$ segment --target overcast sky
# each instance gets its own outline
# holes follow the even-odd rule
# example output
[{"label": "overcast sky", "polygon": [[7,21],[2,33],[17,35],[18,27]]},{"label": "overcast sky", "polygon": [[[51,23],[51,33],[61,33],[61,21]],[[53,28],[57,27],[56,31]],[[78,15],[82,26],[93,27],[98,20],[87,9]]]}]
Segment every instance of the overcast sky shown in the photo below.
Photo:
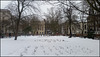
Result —
[{"label": "overcast sky", "polygon": [[[39,15],[43,18],[46,18],[43,16],[45,15],[43,14],[48,12],[48,8],[49,9],[53,6],[49,4],[45,4],[45,1],[43,4],[43,1],[39,2],[41,1],[37,2],[38,3],[41,10],[41,13],[37,14]],[[8,4],[12,2],[13,1],[0,1],[1,3],[1,9],[5,9],[5,8]]]},{"label": "overcast sky", "polygon": [[1,9],[3,9],[12,1],[0,1],[1,3]]},{"label": "overcast sky", "polygon": [[[36,2],[39,3],[39,6],[41,10],[41,11],[42,12],[37,14],[42,16],[40,17],[46,18],[43,16],[42,17],[43,14],[48,12],[48,9],[52,8],[50,7],[55,7],[49,4],[44,3],[46,2],[43,3],[43,1],[38,1],[40,2]],[[0,1],[1,3],[1,9],[4,9],[8,4],[12,2],[13,1]],[[53,0],[53,2],[54,2],[54,1]],[[78,2],[78,1],[77,0],[77,2]],[[75,13],[75,12],[74,11],[74,13]]]},{"label": "overcast sky", "polygon": [[[42,4],[39,6],[42,12],[43,13],[47,13],[47,9],[49,9],[53,6],[52,5],[46,4]],[[12,2],[10,1],[1,1],[1,9],[3,9],[10,3]],[[41,3],[40,1],[39,3]]]}]

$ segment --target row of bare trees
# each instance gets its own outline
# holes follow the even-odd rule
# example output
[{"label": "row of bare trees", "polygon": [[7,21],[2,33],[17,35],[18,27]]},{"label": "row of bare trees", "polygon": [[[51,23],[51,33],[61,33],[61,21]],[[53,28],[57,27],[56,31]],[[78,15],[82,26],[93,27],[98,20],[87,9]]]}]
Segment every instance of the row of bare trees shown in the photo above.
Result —
[{"label": "row of bare trees", "polygon": [[[90,19],[93,20],[94,20],[93,25],[94,23],[93,27],[94,25],[94,30],[95,32],[95,27],[96,25],[94,24],[99,22],[94,22],[97,21],[98,18],[100,18],[99,15],[100,17],[100,1],[98,0],[83,0],[79,2],[75,1],[65,0],[67,1],[63,1],[57,0],[59,1],[54,3],[48,2],[51,4],[56,5],[59,7],[61,7],[62,11],[60,12],[63,12],[63,15],[66,15],[62,18],[66,17],[67,18],[68,26],[69,24],[70,33],[69,37],[72,37],[72,28],[71,30],[72,24],[78,23],[77,22],[79,21],[75,20],[73,22],[73,16],[76,11],[78,12],[79,16],[77,15],[79,18],[81,20],[78,20],[82,23],[82,27],[84,27],[84,22],[88,22],[87,21],[88,18],[85,17],[89,16],[87,17],[91,16]],[[82,36],[83,34],[84,28],[82,28],[81,30],[82,32]],[[74,18],[77,19],[78,19],[78,18]],[[100,20],[98,20],[99,21],[100,23]],[[59,4],[57,4],[57,3],[58,3]],[[81,6],[83,7],[80,7]],[[53,16],[54,16],[54,15],[53,14]],[[93,17],[93,18],[92,19],[92,17]],[[84,18],[85,18],[85,19],[84,20]],[[75,23],[75,21],[76,21],[76,22]],[[77,24],[76,25],[77,27]],[[67,26],[67,25],[66,24],[66,26]]]},{"label": "row of bare trees", "polygon": [[[81,1],[78,3],[75,2],[77,1],[69,1],[71,0],[62,1],[58,0],[56,4],[58,7],[59,8],[54,7],[57,9],[53,9],[53,8],[49,10],[47,11],[49,11],[48,14],[44,15],[47,17],[47,20],[51,28],[49,29],[52,30],[55,34],[55,32],[59,32],[61,31],[60,22],[61,24],[61,19],[65,18],[66,19],[67,19],[69,25],[70,33],[70,37],[72,37],[72,35],[71,28],[72,24],[76,24],[77,26],[77,15],[73,12],[79,11],[77,12],[82,13],[78,16],[80,16],[81,23],[82,21],[84,25],[83,19],[85,15],[92,16],[100,16],[100,14],[95,14],[89,13],[91,7],[93,11],[98,12],[100,13],[100,1],[98,0],[92,0],[94,1],[89,0],[85,0]],[[11,20],[13,24],[13,29],[15,30],[13,30],[15,33],[15,39],[13,40],[17,40],[18,32],[20,23],[22,23],[24,21],[25,23],[24,25],[28,27],[25,27],[24,31],[28,32],[25,30],[29,28],[30,28],[31,25],[33,25],[32,23],[34,23],[39,20],[37,20],[38,18],[39,17],[34,17],[34,18],[36,21],[33,21],[35,20],[27,22],[24,20],[23,20],[26,14],[30,13],[29,12],[33,13],[39,11],[35,6],[34,3],[34,1],[20,0],[16,0],[18,1],[15,1],[8,5],[7,8],[9,9],[13,16],[12,15]],[[33,29],[37,27],[37,25],[36,27],[35,24],[32,28]],[[30,25],[27,25],[27,23],[31,23]],[[79,6],[83,5],[81,6],[84,6],[80,8]],[[82,31],[84,30],[83,28]],[[30,30],[32,29],[28,29]]]}]

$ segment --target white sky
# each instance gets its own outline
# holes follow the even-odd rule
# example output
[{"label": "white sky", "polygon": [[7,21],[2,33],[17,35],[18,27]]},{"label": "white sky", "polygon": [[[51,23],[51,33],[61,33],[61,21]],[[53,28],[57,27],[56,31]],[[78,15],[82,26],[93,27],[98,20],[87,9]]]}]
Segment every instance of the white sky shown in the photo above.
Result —
[{"label": "white sky", "polygon": [[1,3],[1,9],[3,9],[12,1],[0,1]]},{"label": "white sky", "polygon": [[[49,5],[45,5],[47,4],[43,5],[43,4],[39,6],[42,12],[43,13],[47,13],[47,9],[51,8],[53,6]],[[1,9],[3,9],[12,1],[1,1]]]},{"label": "white sky", "polygon": [[[40,3],[44,1],[39,2],[41,1],[38,2],[40,6],[39,6],[41,10],[41,13],[38,15],[42,15],[40,16],[44,18],[46,17],[42,16],[43,14],[48,12],[47,8],[48,9],[49,9],[54,6],[52,6],[52,5],[44,3]],[[1,3],[1,9],[3,9],[12,1],[0,1]]]},{"label": "white sky", "polygon": [[[38,4],[41,6],[39,6],[41,10],[41,13],[37,15],[41,15],[42,18],[45,18],[43,14],[48,12],[47,8],[48,9],[49,9],[53,6],[49,4],[45,4],[45,1],[44,3],[40,3],[43,1],[40,2],[39,0]],[[0,1],[1,3],[1,9],[4,9],[8,4],[12,2],[13,1]]]}]

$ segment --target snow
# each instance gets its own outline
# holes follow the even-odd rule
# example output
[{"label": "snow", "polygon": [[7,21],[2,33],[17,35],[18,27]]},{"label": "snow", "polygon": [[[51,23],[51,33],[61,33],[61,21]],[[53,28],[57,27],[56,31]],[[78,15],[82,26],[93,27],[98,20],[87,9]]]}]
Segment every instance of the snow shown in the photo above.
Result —
[{"label": "snow", "polygon": [[83,38],[75,37],[69,38],[66,36],[20,36],[19,35],[18,40],[16,40],[15,42],[14,37],[8,38],[2,38],[1,41],[1,56],[99,56],[99,40],[87,39],[86,37],[85,39]]}]

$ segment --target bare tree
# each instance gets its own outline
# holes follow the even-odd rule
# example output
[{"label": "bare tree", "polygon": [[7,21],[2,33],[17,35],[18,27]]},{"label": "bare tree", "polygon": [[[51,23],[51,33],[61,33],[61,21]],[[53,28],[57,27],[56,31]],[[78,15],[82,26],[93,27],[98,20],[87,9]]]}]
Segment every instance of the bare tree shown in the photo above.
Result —
[{"label": "bare tree", "polygon": [[[77,5],[76,3],[76,5],[69,0],[68,0],[72,6],[74,8],[79,11],[88,15],[97,16],[99,15],[97,14],[91,14],[89,13],[89,9],[90,7],[94,10],[98,12],[100,12],[100,1],[98,0],[84,0],[80,2],[84,3],[85,7],[86,6],[85,10],[80,9]],[[83,7],[83,4],[82,5]]]},{"label": "bare tree", "polygon": [[69,21],[69,25],[70,33],[69,38],[73,37],[72,36],[72,30],[71,29],[72,25],[71,27],[72,23],[72,7],[66,7],[68,8],[64,7],[63,10],[65,14],[65,15],[68,19]]},{"label": "bare tree", "polygon": [[[69,22],[67,24],[66,26],[68,25],[69,28],[70,29],[70,36],[69,36],[70,39],[72,37],[72,24],[78,25],[76,24],[75,23],[77,23],[77,21],[76,20],[74,20],[74,18],[71,17],[74,17],[73,10],[75,10],[68,0],[65,1],[60,1],[60,0],[58,0],[58,2],[56,2],[56,3],[59,3],[57,4],[58,5],[58,7],[61,7],[61,9],[64,9],[62,10],[64,12],[64,14],[62,14],[64,16],[65,15],[65,17],[68,17],[66,19],[68,19],[67,21]],[[52,3],[49,3],[52,4]],[[55,3],[54,3],[55,6]],[[76,22],[74,23],[74,22]],[[54,15],[53,15],[54,16]],[[73,20],[72,19],[73,19]]]},{"label": "bare tree", "polygon": [[[81,12],[79,12],[79,17],[81,24],[80,22],[81,26],[81,36],[84,36],[84,32],[85,28],[84,27],[86,26],[84,26],[87,19],[86,18],[87,15],[85,13]],[[84,10],[85,12],[86,8],[85,5],[86,7],[86,5],[84,0],[82,2],[82,7],[81,7],[83,12]]]},{"label": "bare tree", "polygon": [[86,0],[90,6],[91,7],[93,7],[91,8],[98,12],[100,12],[100,0]]},{"label": "bare tree", "polygon": [[37,11],[37,8],[33,5],[33,1],[29,0],[31,1],[23,0],[17,0],[16,2],[9,5],[8,6],[13,15],[17,16],[16,17],[16,19],[15,23],[16,21],[15,25],[16,23],[15,30],[15,39],[13,40],[17,40],[18,33],[20,21],[25,14],[26,13],[30,10],[32,11],[36,10],[34,11]]},{"label": "bare tree", "polygon": [[60,33],[61,29],[60,31],[60,25],[61,15],[61,11],[54,8],[51,8],[49,11],[49,13],[45,15],[49,24],[49,28],[52,32],[53,34]]},{"label": "bare tree", "polygon": [[[81,14],[83,17],[82,17],[80,18],[82,23],[82,26],[84,26],[84,23],[83,18],[84,17],[85,17],[85,15],[90,16],[86,19],[94,20],[93,22],[94,26],[93,24],[94,28],[94,32],[95,30],[96,25],[95,27],[95,20],[96,22],[97,23],[98,23],[97,20],[97,18],[100,23],[99,17],[100,19],[99,15],[100,17],[100,1],[98,0],[81,0],[81,1],[76,3],[76,1],[68,0],[63,1],[59,0],[58,1],[58,2],[52,4],[54,5],[54,4],[59,5],[60,3],[60,6],[64,5],[65,6],[70,8],[70,7],[74,10],[81,12],[83,14]],[[83,33],[84,27],[82,30],[82,35]],[[84,6],[84,10],[82,7],[79,6]],[[70,3],[65,3],[68,2]],[[53,3],[51,3],[49,3],[51,4]],[[59,4],[56,4],[57,3]],[[90,11],[90,9],[91,9],[91,10]],[[92,13],[93,12],[95,13]]]},{"label": "bare tree", "polygon": [[[95,14],[90,14],[89,11],[89,7],[90,7],[94,10],[98,12],[100,12],[100,1],[98,0],[80,0],[80,2],[75,1],[73,0],[74,1],[70,0],[66,0],[64,1],[58,0],[58,2],[54,3],[54,4],[58,3],[59,5],[59,3],[67,6],[70,7],[70,5],[68,4],[71,4],[71,7],[76,10],[78,10],[78,11],[83,13],[87,15],[91,15],[94,16],[92,15],[96,16],[100,15],[100,14],[94,15]],[[85,6],[85,10],[84,10],[81,8],[79,7],[84,5]],[[66,1],[70,3],[64,3],[66,2]],[[77,3],[76,4],[76,2],[77,2]],[[85,4],[82,4],[83,3]]]}]

